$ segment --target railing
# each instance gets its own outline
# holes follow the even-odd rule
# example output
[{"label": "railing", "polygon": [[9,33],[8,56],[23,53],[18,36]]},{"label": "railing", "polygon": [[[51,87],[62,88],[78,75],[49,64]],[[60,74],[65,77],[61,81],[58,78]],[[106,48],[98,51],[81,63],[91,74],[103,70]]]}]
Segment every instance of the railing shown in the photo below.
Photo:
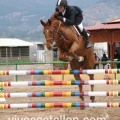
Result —
[{"label": "railing", "polygon": [[[65,64],[70,64],[67,62],[53,61],[55,62],[22,62],[8,63],[0,63],[0,65],[14,65],[15,67],[16,68],[13,70],[18,70],[18,66],[21,65],[31,65],[46,64],[52,64],[53,66],[54,67],[55,65],[59,65],[59,68],[56,68],[56,69],[60,69],[64,70],[65,68]],[[105,65],[106,64],[107,64],[107,68],[105,68],[106,70],[107,69],[111,68],[112,65],[113,67],[113,68],[117,69],[117,64],[120,64],[120,61],[108,61],[102,62],[104,61],[98,61],[100,62],[96,62],[96,65],[98,66],[94,66],[97,68],[94,69],[100,69],[98,68],[103,69],[104,69],[104,68]],[[15,81],[18,81],[18,77],[17,74],[15,79],[17,80]],[[62,80],[64,80],[64,75],[62,75]],[[116,80],[116,73],[114,77]],[[52,68],[54,69],[55,69],[55,68]]]},{"label": "railing", "polygon": [[[113,61],[103,61],[105,62],[101,61],[95,63],[100,65],[101,63],[102,65],[102,69],[105,69],[104,66],[106,63],[107,67],[106,69],[110,69],[111,67],[115,69],[119,68],[118,65],[119,63],[120,65],[120,61],[115,61],[117,60]],[[114,74],[114,79],[116,79],[116,74]]]}]

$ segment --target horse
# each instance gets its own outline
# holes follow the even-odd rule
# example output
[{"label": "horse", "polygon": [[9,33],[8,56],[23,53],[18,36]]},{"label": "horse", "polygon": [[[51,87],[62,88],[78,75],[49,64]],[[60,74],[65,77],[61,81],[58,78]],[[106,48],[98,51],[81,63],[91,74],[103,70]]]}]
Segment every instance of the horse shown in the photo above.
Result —
[{"label": "horse", "polygon": [[[86,69],[94,69],[95,62],[94,55],[94,51],[93,47],[92,47],[88,49],[87,50],[86,45],[83,37],[79,35],[78,37],[78,35],[74,27],[75,26],[67,26],[63,23],[55,18],[56,13],[55,13],[48,19],[49,20],[45,22],[42,20],[40,20],[40,22],[43,26],[43,31],[46,41],[46,46],[48,50],[51,50],[54,42],[55,42],[58,49],[58,51],[59,59],[63,61],[69,60],[71,69],[73,70]],[[74,78],[77,80],[83,81],[82,80],[79,74],[74,74]],[[94,80],[94,74],[88,74],[90,80]],[[83,90],[83,89],[82,85],[79,85],[79,92],[82,92]],[[90,96],[90,99],[93,103],[95,99],[95,96]],[[79,56],[82,56],[84,59],[81,61],[79,61]],[[91,85],[91,91],[94,91],[94,85]],[[84,97],[80,95],[81,100],[84,101]]]}]

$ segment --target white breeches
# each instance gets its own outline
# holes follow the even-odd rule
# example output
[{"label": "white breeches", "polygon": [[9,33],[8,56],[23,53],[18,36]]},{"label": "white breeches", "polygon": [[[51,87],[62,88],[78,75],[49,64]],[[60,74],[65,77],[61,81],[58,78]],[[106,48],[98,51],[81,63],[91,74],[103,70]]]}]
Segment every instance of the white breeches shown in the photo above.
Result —
[{"label": "white breeches", "polygon": [[83,24],[81,23],[78,25],[77,25],[80,29],[82,33],[83,29]]}]

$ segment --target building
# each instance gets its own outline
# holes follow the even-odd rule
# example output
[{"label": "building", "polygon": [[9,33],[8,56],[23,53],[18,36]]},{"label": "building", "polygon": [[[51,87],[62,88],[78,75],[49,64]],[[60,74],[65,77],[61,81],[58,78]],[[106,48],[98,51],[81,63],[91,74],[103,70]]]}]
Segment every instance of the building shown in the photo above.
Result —
[{"label": "building", "polygon": [[34,46],[30,46],[30,60],[36,62],[36,61],[39,62],[49,62],[53,61],[53,51],[48,51],[46,47],[43,42],[33,42]]},{"label": "building", "polygon": [[29,59],[30,54],[30,50],[29,48],[30,46],[34,46],[34,44],[29,42],[14,38],[0,38],[0,62],[9,62],[14,61],[12,62],[20,61],[22,58],[23,62],[25,60],[29,60],[30,58]]},{"label": "building", "polygon": [[98,25],[90,26],[86,27],[87,30],[90,31],[91,35],[90,36],[90,40],[94,43],[96,43],[107,42],[108,52],[108,56],[113,62],[114,58],[114,51],[116,48],[119,52],[120,50],[120,18],[104,23],[102,23]]},{"label": "building", "polygon": [[45,46],[43,42],[30,42],[14,38],[0,38],[0,62],[7,62],[5,63],[12,62],[29,62],[27,61],[34,62],[48,62],[53,61],[53,51],[48,51]]}]

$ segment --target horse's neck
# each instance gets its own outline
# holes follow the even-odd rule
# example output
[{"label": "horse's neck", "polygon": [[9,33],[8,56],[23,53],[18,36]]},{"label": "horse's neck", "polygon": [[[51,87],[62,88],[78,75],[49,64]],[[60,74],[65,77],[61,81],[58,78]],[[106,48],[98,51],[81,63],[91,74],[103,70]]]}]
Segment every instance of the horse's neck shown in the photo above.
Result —
[{"label": "horse's neck", "polygon": [[61,34],[63,34],[65,38],[69,40],[69,41],[78,40],[78,36],[76,31],[74,27],[72,26],[65,26],[63,25],[60,29]]},{"label": "horse's neck", "polygon": [[[71,45],[75,42],[76,42],[81,46],[80,49],[81,49],[83,45],[84,47],[85,42],[83,37],[79,35],[78,34],[74,27],[72,26],[67,27],[65,28],[64,26],[65,30],[64,28],[61,33],[63,32],[63,34],[65,38],[67,45],[69,42],[69,46],[71,43]],[[67,31],[67,29],[68,29],[68,30]]]},{"label": "horse's neck", "polygon": [[61,34],[57,33],[55,33],[54,37],[56,42],[59,43],[61,42]]},{"label": "horse's neck", "polygon": [[68,51],[70,48],[73,42],[73,41],[68,40],[70,39],[66,39],[66,37],[62,34],[60,33],[56,33],[54,37],[55,38],[55,42],[59,48],[60,48],[65,51]]},{"label": "horse's neck", "polygon": [[75,26],[67,26],[65,25],[61,22],[57,20],[54,20],[52,23],[52,25],[55,29],[58,35],[59,35],[58,39],[60,36],[60,39],[62,35],[63,37],[61,38],[65,40],[65,41],[70,43],[71,44],[75,41],[76,41],[80,42],[80,38],[81,40],[82,38],[83,37],[79,36],[78,35],[74,27]]},{"label": "horse's neck", "polygon": [[51,22],[55,20],[56,18],[54,17],[58,15],[58,12],[54,12],[50,18]]}]

